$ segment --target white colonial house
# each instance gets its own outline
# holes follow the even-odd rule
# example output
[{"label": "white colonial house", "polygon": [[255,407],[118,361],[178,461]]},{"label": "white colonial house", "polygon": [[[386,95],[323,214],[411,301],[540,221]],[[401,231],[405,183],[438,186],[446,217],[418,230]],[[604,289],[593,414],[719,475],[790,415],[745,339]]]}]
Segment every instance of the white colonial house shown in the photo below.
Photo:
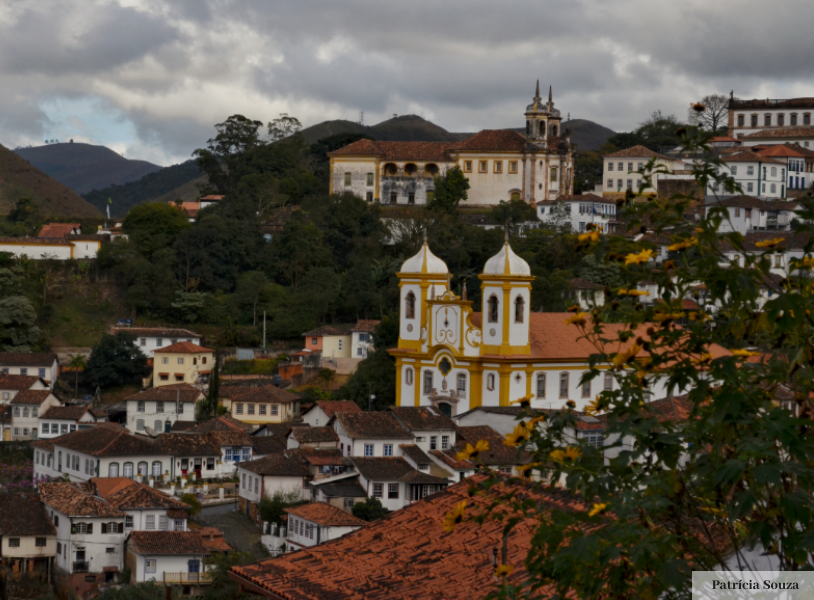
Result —
[{"label": "white colonial house", "polygon": [[290,551],[316,546],[320,544],[343,536],[364,526],[366,522],[341,509],[323,502],[313,502],[303,505],[284,509],[288,516],[287,541]]},{"label": "white colonial house", "polygon": [[603,233],[607,233],[615,230],[616,216],[616,204],[614,198],[605,198],[588,193],[582,195],[562,196],[554,200],[541,201],[537,203],[537,215],[540,221],[555,226],[570,225],[571,231],[581,233],[586,231],[590,225]]},{"label": "white colonial house", "polygon": [[362,412],[361,408],[354,402],[350,401],[316,401],[306,410],[301,415],[304,423],[314,427],[328,424],[328,423],[338,412],[352,412],[357,413]]},{"label": "white colonial house", "polygon": [[201,390],[187,383],[180,383],[150,388],[126,398],[127,412],[126,426],[131,432],[145,434],[156,435],[163,432],[169,432],[176,421],[195,422],[196,403],[205,397]]},{"label": "white colonial house", "polygon": [[49,408],[39,416],[39,439],[46,439],[54,438],[75,431],[82,426],[88,426],[97,422],[97,418],[88,405],[72,405],[70,406],[53,406]]},{"label": "white colonial house", "polygon": [[180,342],[188,342],[196,345],[200,345],[202,337],[200,334],[184,329],[165,328],[157,327],[152,328],[148,327],[117,327],[110,330],[113,335],[119,332],[129,333],[136,337],[136,344],[143,354],[149,358],[153,358],[155,350],[159,350]]},{"label": "white colonial house", "polygon": [[81,484],[62,482],[40,483],[40,495],[50,518],[56,529],[57,548],[56,567],[68,576],[69,585],[80,590],[85,579],[92,574],[100,574],[106,582],[116,582],[123,568],[124,513],[90,492]]},{"label": "white colonial house", "polygon": [[377,320],[363,320],[361,318],[351,330],[351,358],[362,359],[367,358],[369,349],[373,346],[373,336],[376,326],[381,322]]},{"label": "white colonial house", "polygon": [[[784,198],[786,194],[786,165],[784,161],[758,154],[748,148],[737,148],[729,152],[724,152],[719,157],[726,165],[722,172],[726,175],[730,175],[741,187],[746,195],[753,195],[761,198],[770,199]],[[707,196],[725,197],[730,194],[721,183],[717,188],[711,185],[707,191]]]},{"label": "white colonial house", "polygon": [[202,537],[197,532],[169,531],[133,531],[126,538],[126,562],[130,572],[130,583],[142,583],[154,581],[160,584],[171,585],[197,586],[211,583],[211,579],[206,570],[204,561],[209,552]]},{"label": "white colonial house", "polygon": [[[728,106],[728,125],[729,135],[738,138],[748,145],[755,135],[759,139],[800,139],[796,134],[803,133],[794,130],[812,129],[812,114],[814,114],[814,99],[809,97],[788,99],[758,99],[744,100],[736,98],[732,92]],[[809,139],[814,141],[814,131],[810,131]],[[783,143],[776,141],[772,143]]]},{"label": "white colonial house", "polygon": [[376,457],[392,457],[399,456],[399,444],[413,444],[415,436],[411,433],[389,412],[352,412],[350,413],[336,413],[331,423],[339,439],[339,447],[343,456]]},{"label": "white colonial house", "polygon": [[788,231],[791,227],[792,222],[796,217],[795,211],[801,208],[800,204],[792,200],[763,200],[748,196],[733,196],[705,206],[707,213],[716,207],[724,208],[728,214],[728,218],[721,221],[718,231],[722,233],[734,231],[744,234],[754,231]]},{"label": "white colonial house", "polygon": [[239,482],[240,510],[253,518],[257,518],[258,505],[263,497],[271,497],[278,493],[294,496],[298,496],[304,500],[309,499],[310,493],[308,483],[312,478],[312,473],[307,463],[298,455],[291,456],[286,453],[271,454],[263,458],[238,464],[236,469]]},{"label": "white colonial house", "polygon": [[59,374],[59,367],[56,353],[31,353],[9,352],[0,352],[0,375],[19,375],[39,377],[53,390]]},{"label": "white colonial house", "polygon": [[52,572],[54,559],[56,555],[56,531],[45,510],[44,506],[36,492],[11,492],[7,491],[0,496],[0,563],[13,573],[35,573],[40,576],[49,576]]},{"label": "white colonial house", "polygon": [[[678,157],[661,154],[640,145],[604,155],[603,179],[604,183],[603,196],[608,196],[614,198],[625,194],[628,189],[638,193],[643,180],[643,172],[649,161],[655,159],[655,168],[665,168],[671,176],[688,168],[685,162]],[[641,193],[657,193],[661,174],[651,172],[651,185],[643,189]]]},{"label": "white colonial house", "polygon": [[47,383],[37,376],[21,375],[8,375],[0,374],[0,405],[8,405],[15,396],[22,391],[33,390],[46,390],[50,389]]},{"label": "white colonial house", "polygon": [[358,480],[362,488],[366,490],[368,496],[379,500],[384,507],[392,511],[401,509],[411,503],[420,500],[426,496],[444,490],[450,482],[450,475],[439,477],[417,470],[403,457],[355,457],[351,459],[354,466],[359,474]]},{"label": "white colonial house", "polygon": [[574,278],[569,281],[569,290],[565,293],[569,306],[578,305],[582,311],[588,311],[595,307],[604,305],[605,299],[604,286],[581,278]]},{"label": "white colonial house", "polygon": [[77,235],[68,237],[50,238],[35,237],[0,238],[0,252],[6,252],[11,254],[16,258],[25,257],[32,260],[58,260],[62,261],[95,259],[101,246],[103,239],[96,235]]},{"label": "white colonial house", "polygon": [[764,146],[756,146],[752,148],[758,155],[780,161],[785,163],[788,176],[786,191],[801,191],[809,189],[814,181],[814,150],[795,144],[776,144]]},{"label": "white colonial house", "polygon": [[48,389],[40,390],[31,389],[18,392],[9,402],[12,413],[12,440],[37,440],[39,432],[39,416],[51,408],[61,406],[61,401]]},{"label": "white colonial house", "polygon": [[187,531],[188,514],[189,506],[150,486],[125,477],[103,477],[90,479],[90,490],[97,496],[105,500],[108,504],[124,513],[124,529],[126,533],[133,531]]}]

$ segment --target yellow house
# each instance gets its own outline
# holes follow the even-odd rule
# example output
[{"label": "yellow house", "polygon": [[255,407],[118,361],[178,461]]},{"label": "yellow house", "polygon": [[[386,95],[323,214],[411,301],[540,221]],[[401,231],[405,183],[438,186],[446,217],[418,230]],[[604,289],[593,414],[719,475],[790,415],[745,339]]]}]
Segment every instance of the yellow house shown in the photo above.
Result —
[{"label": "yellow house", "polygon": [[352,334],[353,325],[326,325],[303,334],[305,341],[305,349],[313,352],[320,351],[324,358],[351,358]]},{"label": "yellow house", "polygon": [[153,386],[157,387],[180,383],[194,385],[208,378],[214,363],[214,350],[188,342],[179,342],[166,347],[155,350],[153,362]]},{"label": "yellow house", "polygon": [[220,401],[234,419],[250,424],[259,425],[289,421],[299,414],[299,396],[290,392],[272,385],[268,385],[260,388],[244,387],[227,387],[221,388]]}]

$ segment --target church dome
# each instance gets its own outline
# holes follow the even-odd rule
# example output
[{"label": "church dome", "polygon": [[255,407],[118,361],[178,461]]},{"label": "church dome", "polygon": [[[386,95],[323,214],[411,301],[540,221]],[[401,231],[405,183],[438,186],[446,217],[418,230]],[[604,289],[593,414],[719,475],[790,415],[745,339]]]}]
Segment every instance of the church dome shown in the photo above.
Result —
[{"label": "church dome", "polygon": [[527,262],[517,255],[511,248],[508,241],[506,241],[500,251],[486,262],[483,273],[484,275],[515,276],[530,276],[530,268]]},{"label": "church dome", "polygon": [[432,274],[448,274],[449,272],[445,262],[433,254],[425,241],[418,253],[404,262],[400,270],[403,273]]}]

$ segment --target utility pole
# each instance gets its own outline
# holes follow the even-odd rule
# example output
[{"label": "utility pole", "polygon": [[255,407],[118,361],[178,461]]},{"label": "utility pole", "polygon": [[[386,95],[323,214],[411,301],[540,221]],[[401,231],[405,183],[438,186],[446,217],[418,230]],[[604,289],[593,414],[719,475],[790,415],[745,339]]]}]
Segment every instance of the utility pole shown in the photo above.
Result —
[{"label": "utility pole", "polygon": [[263,349],[264,355],[266,352],[266,310],[264,310],[263,313]]}]

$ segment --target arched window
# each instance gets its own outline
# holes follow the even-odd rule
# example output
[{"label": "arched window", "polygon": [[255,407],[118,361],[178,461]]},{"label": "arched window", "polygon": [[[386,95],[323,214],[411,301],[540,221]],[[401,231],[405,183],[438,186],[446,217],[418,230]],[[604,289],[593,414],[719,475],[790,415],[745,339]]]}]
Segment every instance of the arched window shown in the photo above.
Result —
[{"label": "arched window", "polygon": [[557,180],[558,175],[557,171],[558,171],[557,167],[552,167],[550,170],[550,181],[555,183],[558,179]]},{"label": "arched window", "polygon": [[450,404],[445,402],[442,402],[438,404],[438,408],[440,412],[444,415],[448,417],[452,417],[452,408]]},{"label": "arched window", "polygon": [[491,391],[495,389],[495,375],[493,374],[488,374],[487,377],[487,389]]},{"label": "arched window", "polygon": [[410,319],[415,319],[415,296],[413,292],[409,292],[406,296],[405,301],[405,318]]},{"label": "arched window", "polygon": [[134,466],[132,462],[126,462],[123,466],[123,476],[129,478],[133,476],[133,470]]},{"label": "arched window", "polygon": [[527,121],[526,126],[526,135],[528,138],[531,134],[531,121]]},{"label": "arched window", "polygon": [[143,462],[138,463],[138,474],[142,476],[146,476],[148,473],[148,467],[149,469],[148,463],[143,461]]},{"label": "arched window", "polygon": [[111,477],[118,477],[119,475],[119,463],[115,462],[113,462],[109,464],[109,472],[108,476]]},{"label": "arched window", "polygon": [[515,301],[515,323],[524,323],[525,302],[522,296],[519,295]]},{"label": "arched window", "polygon": [[162,465],[161,461],[154,461],[152,464],[152,475],[155,476],[159,476],[161,475]]},{"label": "arched window", "polygon": [[499,301],[494,293],[488,300],[488,322],[497,323],[498,321]]},{"label": "arched window", "polygon": [[569,374],[566,372],[560,374],[560,395],[559,393],[560,398],[568,398],[569,392]]},{"label": "arched window", "polygon": [[555,137],[558,135],[558,129],[556,125],[553,125],[551,128],[551,135]]},{"label": "arched window", "polygon": [[544,373],[539,373],[537,376],[537,390],[536,394],[538,398],[545,398],[546,376]]},{"label": "arched window", "polygon": [[520,199],[520,192],[516,191],[512,191],[510,195],[510,200],[513,201],[519,201]]},{"label": "arched window", "polygon": [[405,381],[407,385],[412,385],[414,380],[414,373],[412,368],[407,368],[405,372]]}]

